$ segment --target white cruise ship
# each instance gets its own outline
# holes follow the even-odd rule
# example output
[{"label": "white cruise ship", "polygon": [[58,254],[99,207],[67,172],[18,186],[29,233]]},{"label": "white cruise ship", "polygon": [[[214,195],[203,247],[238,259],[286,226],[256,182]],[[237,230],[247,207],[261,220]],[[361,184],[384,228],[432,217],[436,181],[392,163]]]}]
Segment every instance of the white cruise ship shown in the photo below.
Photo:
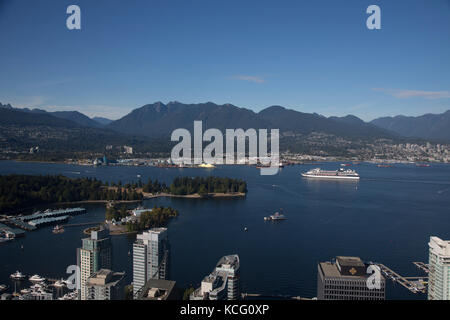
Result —
[{"label": "white cruise ship", "polygon": [[360,178],[358,173],[354,170],[349,169],[345,170],[341,168],[341,169],[333,171],[320,170],[322,169],[318,168],[317,168],[301,174],[304,177],[310,178],[325,179],[340,179],[355,180],[359,180]]}]

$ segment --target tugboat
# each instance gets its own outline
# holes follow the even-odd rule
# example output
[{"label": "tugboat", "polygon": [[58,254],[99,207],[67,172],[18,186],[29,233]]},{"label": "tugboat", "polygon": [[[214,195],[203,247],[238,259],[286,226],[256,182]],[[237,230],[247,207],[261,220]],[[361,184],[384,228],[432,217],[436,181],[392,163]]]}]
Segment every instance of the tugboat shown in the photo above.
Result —
[{"label": "tugboat", "polygon": [[54,227],[52,232],[55,234],[60,234],[64,232],[65,231],[63,227],[58,225],[57,225]]},{"label": "tugboat", "polygon": [[27,277],[19,271],[16,271],[16,272],[10,275],[10,278],[14,280],[23,280]]}]

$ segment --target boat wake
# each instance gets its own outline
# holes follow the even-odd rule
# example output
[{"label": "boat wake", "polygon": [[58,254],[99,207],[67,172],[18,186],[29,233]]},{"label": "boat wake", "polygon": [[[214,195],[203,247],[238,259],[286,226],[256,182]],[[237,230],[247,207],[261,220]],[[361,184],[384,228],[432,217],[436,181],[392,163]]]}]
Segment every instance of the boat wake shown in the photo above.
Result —
[{"label": "boat wake", "polygon": [[437,191],[438,194],[442,194],[448,192],[450,189],[450,188],[448,188],[441,190]]},{"label": "boat wake", "polygon": [[280,185],[272,185],[273,188],[281,189],[279,190],[286,192],[284,193],[289,193],[289,194],[297,196],[301,196],[301,194],[293,191],[291,189],[284,187]]}]

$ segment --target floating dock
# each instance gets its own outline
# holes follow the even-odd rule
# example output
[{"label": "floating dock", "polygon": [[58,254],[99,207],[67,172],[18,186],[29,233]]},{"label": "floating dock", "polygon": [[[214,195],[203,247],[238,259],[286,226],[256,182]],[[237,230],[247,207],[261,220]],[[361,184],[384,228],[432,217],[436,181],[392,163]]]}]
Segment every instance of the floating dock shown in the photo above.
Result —
[{"label": "floating dock", "polygon": [[62,216],[46,218],[43,218],[30,221],[29,224],[37,228],[50,225],[67,222],[69,220],[69,216],[65,215],[67,216]]},{"label": "floating dock", "polygon": [[21,237],[25,235],[25,231],[21,229],[16,228],[12,228],[0,223],[0,232],[9,233],[14,235],[14,238]]},{"label": "floating dock", "polygon": [[37,229],[33,226],[28,223],[23,221],[19,219],[8,219],[10,220],[4,221],[4,222],[15,227],[28,231],[32,231]]},{"label": "floating dock", "polygon": [[67,208],[69,209],[48,210],[44,212],[37,212],[31,215],[21,217],[20,219],[25,222],[38,219],[55,217],[62,216],[67,216],[65,215],[71,216],[86,213],[86,209],[82,208]]},{"label": "floating dock", "polygon": [[86,208],[66,208],[68,209],[48,210],[41,212],[37,212],[31,215],[23,216],[6,220],[3,222],[9,225],[28,231],[33,231],[40,227],[54,224],[67,222],[70,216],[72,216],[86,213]]}]

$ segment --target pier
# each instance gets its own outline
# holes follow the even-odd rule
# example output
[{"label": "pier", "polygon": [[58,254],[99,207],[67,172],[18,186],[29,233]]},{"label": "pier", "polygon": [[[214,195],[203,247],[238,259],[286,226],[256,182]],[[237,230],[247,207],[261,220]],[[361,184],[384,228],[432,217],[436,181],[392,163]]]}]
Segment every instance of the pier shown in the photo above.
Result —
[{"label": "pier", "polygon": [[310,298],[306,298],[297,296],[279,295],[270,295],[254,293],[242,293],[241,295],[242,299],[250,298],[261,299],[261,298],[268,299],[278,299],[287,300],[285,299],[292,300],[313,300]]},{"label": "pier", "polygon": [[89,222],[83,223],[71,224],[67,224],[63,225],[64,228],[69,227],[86,226],[92,225],[103,224],[104,222],[105,221],[100,221],[98,222]]},{"label": "pier", "polygon": [[413,262],[414,265],[423,271],[428,274],[429,272],[429,268],[428,264],[426,264],[422,262]]},{"label": "pier", "polygon": [[[390,279],[395,283],[395,281],[413,293],[426,293],[426,284],[428,280],[428,276],[402,276],[388,267],[383,264],[377,264],[380,268],[383,275]],[[420,262],[414,262],[415,265],[420,264],[424,264]]]}]

